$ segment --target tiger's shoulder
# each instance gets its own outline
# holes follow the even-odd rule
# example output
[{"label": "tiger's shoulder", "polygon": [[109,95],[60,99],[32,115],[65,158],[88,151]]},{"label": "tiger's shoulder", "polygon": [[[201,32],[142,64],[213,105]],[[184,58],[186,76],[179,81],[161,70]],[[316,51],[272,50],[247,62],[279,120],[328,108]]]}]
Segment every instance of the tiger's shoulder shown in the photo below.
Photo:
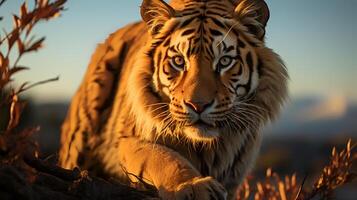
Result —
[{"label": "tiger's shoulder", "polygon": [[143,22],[135,22],[137,23],[132,23],[125,26],[119,29],[112,33],[107,37],[103,43],[99,43],[95,51],[92,55],[91,64],[96,64],[100,62],[100,60],[109,60],[102,56],[108,56],[108,53],[113,52],[117,53],[117,57],[119,53],[120,55],[120,48],[122,44],[131,45],[135,43],[143,40],[143,38],[147,39],[147,28]]},{"label": "tiger's shoulder", "polygon": [[70,109],[68,111],[67,116],[62,126],[60,157],[60,164],[66,168],[72,168],[77,165],[80,159],[87,156],[86,149],[91,149],[91,145],[88,141],[96,137],[96,133],[101,132],[107,121],[113,105],[115,101],[115,95],[122,78],[127,76],[125,68],[132,62],[139,49],[146,43],[147,37],[147,28],[143,22],[138,22],[127,25],[110,34],[104,42],[97,45],[95,52],[92,54],[91,59],[81,84],[71,101]]}]

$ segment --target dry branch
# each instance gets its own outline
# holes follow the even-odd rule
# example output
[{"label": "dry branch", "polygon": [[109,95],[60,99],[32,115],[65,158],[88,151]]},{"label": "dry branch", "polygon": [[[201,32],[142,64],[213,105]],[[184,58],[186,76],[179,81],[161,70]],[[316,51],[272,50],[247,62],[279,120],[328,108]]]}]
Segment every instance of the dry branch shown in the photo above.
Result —
[{"label": "dry branch", "polygon": [[52,199],[52,198],[64,200],[84,199],[93,200],[98,199],[129,200],[150,199],[154,199],[156,193],[140,191],[123,184],[105,181],[106,180],[100,178],[89,176],[87,171],[81,171],[77,169],[73,170],[74,171],[62,169],[56,166],[47,164],[40,160],[36,159],[31,159],[26,161],[36,169],[39,169],[30,175],[10,165],[0,165],[0,195],[1,199],[31,199],[35,200],[40,199]]},{"label": "dry branch", "polygon": [[313,200],[311,199],[322,200],[332,199],[335,190],[340,187],[353,181],[356,177],[356,172],[352,172],[352,165],[356,158],[353,154],[351,144],[351,140],[349,140],[345,148],[339,152],[334,147],[331,154],[330,163],[325,166],[315,184],[311,186],[306,186],[305,182],[308,177],[307,174],[302,180],[300,185],[296,174],[282,178],[270,169],[268,169],[264,180],[256,183],[255,187],[252,187],[247,180],[238,191],[238,200],[247,200],[251,199],[258,200]]}]

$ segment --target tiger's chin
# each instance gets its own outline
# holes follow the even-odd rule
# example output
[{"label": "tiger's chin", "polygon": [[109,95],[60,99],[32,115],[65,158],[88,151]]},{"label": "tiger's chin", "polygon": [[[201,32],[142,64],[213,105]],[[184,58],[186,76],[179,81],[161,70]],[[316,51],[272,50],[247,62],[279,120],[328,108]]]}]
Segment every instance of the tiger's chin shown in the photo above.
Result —
[{"label": "tiger's chin", "polygon": [[216,127],[214,127],[204,123],[197,123],[195,124],[186,126],[183,128],[183,132],[187,138],[191,139],[191,140],[199,142],[200,141],[205,142],[209,142],[214,140],[219,137],[219,129]]}]

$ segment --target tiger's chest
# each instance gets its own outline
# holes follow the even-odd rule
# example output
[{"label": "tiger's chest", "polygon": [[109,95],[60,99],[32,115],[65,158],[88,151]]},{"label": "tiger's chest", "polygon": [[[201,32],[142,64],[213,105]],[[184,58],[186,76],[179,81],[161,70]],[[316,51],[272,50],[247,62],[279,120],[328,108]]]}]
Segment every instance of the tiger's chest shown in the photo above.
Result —
[{"label": "tiger's chest", "polygon": [[199,170],[202,176],[212,176],[224,185],[228,187],[242,181],[241,178],[246,176],[245,175],[252,167],[260,147],[261,135],[257,132],[249,132],[235,135],[228,138],[222,139],[215,144],[210,146],[194,145],[185,145],[181,143],[181,145],[175,144],[170,144],[166,141],[165,145],[181,154],[198,170]]}]

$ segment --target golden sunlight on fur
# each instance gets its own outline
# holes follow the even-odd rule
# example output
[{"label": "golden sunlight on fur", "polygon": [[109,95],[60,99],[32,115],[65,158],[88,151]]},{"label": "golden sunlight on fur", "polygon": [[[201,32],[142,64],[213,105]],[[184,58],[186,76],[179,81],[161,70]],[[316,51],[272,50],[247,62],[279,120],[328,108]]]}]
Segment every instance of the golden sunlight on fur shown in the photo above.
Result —
[{"label": "golden sunlight on fur", "polygon": [[[287,71],[280,57],[267,47],[264,42],[265,28],[269,18],[269,10],[264,0],[173,0],[169,5],[161,0],[143,0],[141,8],[142,22],[131,24],[110,35],[108,39],[97,47],[82,83],[74,97],[62,128],[60,159],[60,166],[67,168],[79,167],[108,176],[113,176],[125,181],[138,181],[137,177],[156,187],[162,199],[234,199],[239,185],[253,165],[261,143],[261,127],[269,121],[275,119],[287,95]],[[127,172],[136,176],[128,176]]]}]

